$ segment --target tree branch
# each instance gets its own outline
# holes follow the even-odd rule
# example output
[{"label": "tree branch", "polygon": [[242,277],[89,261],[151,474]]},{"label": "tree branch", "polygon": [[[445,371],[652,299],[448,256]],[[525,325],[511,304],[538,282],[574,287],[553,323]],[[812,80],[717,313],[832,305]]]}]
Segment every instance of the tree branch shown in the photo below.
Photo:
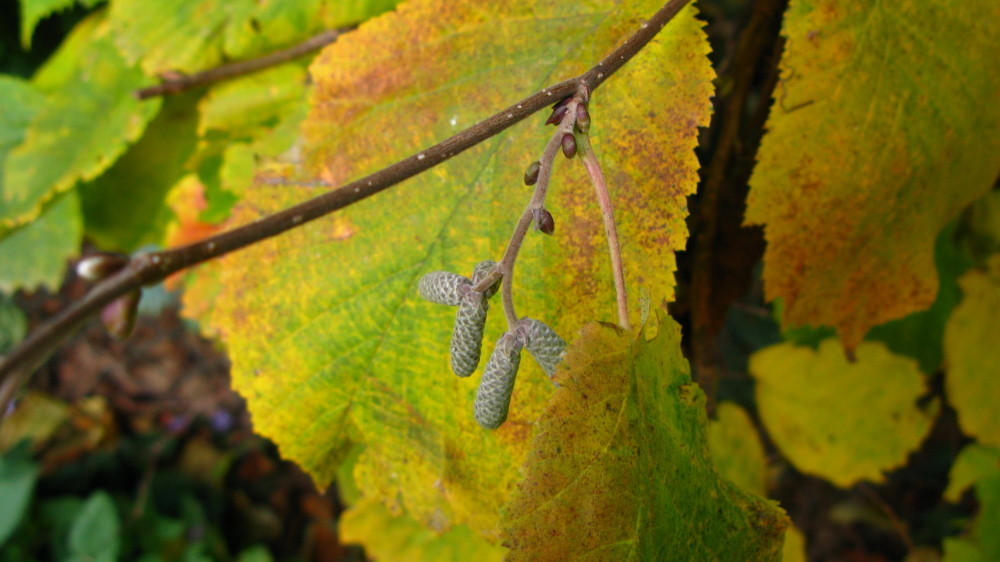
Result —
[{"label": "tree branch", "polygon": [[137,90],[133,94],[136,99],[143,100],[158,96],[175,95],[191,88],[248,74],[287,62],[309,53],[335,41],[342,34],[350,30],[349,28],[324,31],[296,45],[256,58],[223,65],[204,71],[189,75],[174,73],[168,73],[161,76],[162,82],[157,85]]},{"label": "tree branch", "polygon": [[6,404],[20,385],[87,319],[113,300],[145,285],[154,284],[176,272],[282,233],[369,197],[435,166],[501,132],[536,112],[584,88],[591,93],[639,52],[690,0],[668,0],[664,6],[610,54],[585,73],[542,90],[437,144],[365,177],[274,214],[195,243],[164,251],[136,255],[125,268],[96,285],[88,294],[36,329],[0,362],[0,405]]}]

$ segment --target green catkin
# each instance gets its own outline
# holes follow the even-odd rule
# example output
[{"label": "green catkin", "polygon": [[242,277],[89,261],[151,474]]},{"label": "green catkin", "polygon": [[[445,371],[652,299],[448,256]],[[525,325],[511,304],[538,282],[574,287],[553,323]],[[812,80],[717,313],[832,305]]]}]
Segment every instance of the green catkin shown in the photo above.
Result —
[{"label": "green catkin", "polygon": [[519,364],[522,345],[520,339],[511,333],[505,333],[498,342],[486,364],[474,403],[474,413],[477,421],[484,429],[496,429],[506,420]]},{"label": "green catkin", "polygon": [[470,376],[477,368],[480,360],[483,332],[488,310],[488,301],[483,293],[468,290],[462,297],[456,317],[451,343],[451,364],[453,372],[460,377]]},{"label": "green catkin", "polygon": [[519,330],[525,342],[525,348],[535,359],[549,377],[553,376],[567,344],[554,330],[540,321],[530,318],[524,318],[520,321]]},{"label": "green catkin", "polygon": [[462,287],[470,287],[472,283],[468,278],[454,273],[443,271],[437,271],[426,274],[421,280],[418,285],[419,294],[425,299],[435,303],[453,306],[457,306],[461,303],[463,292]]}]

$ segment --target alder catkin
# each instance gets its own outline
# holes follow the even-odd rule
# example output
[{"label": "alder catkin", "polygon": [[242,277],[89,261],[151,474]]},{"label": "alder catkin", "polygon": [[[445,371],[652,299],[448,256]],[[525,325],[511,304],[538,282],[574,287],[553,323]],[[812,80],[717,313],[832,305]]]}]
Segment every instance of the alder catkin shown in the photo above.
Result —
[{"label": "alder catkin", "polygon": [[524,346],[540,365],[549,377],[553,376],[567,344],[554,330],[540,321],[530,318],[522,318],[519,323],[519,331],[525,342]]},{"label": "alder catkin", "polygon": [[456,306],[460,304],[464,292],[461,287],[471,287],[471,282],[468,278],[454,273],[443,271],[436,271],[427,274],[421,279],[418,285],[418,291],[423,298],[435,303]]},{"label": "alder catkin", "polygon": [[[477,264],[473,271],[472,282],[473,285],[477,284],[493,271],[497,265],[496,261],[488,260],[483,260]],[[502,278],[498,278],[496,282],[495,282],[484,291],[484,295],[486,299],[491,298],[498,290]]]},{"label": "alder catkin", "polygon": [[485,367],[474,403],[474,413],[477,421],[484,429],[496,429],[506,420],[520,359],[522,344],[518,337],[508,332],[499,339]]},{"label": "alder catkin", "polygon": [[468,291],[463,296],[457,312],[451,343],[451,364],[453,372],[460,377],[470,376],[477,368],[480,360],[483,332],[488,310],[488,302],[484,294],[476,291]]}]

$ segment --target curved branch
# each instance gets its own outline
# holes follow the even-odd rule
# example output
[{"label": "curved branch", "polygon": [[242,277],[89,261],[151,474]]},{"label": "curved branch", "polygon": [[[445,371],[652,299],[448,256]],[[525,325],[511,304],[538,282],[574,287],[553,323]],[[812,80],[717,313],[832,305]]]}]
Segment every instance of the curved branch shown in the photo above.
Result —
[{"label": "curved branch", "polygon": [[369,197],[435,166],[501,132],[536,112],[585,88],[592,92],[639,52],[690,0],[668,0],[663,7],[611,53],[585,73],[542,90],[439,143],[363,178],[248,224],[195,243],[164,251],[136,255],[127,267],[98,284],[85,296],[36,329],[0,362],[0,405],[6,404],[20,385],[88,318],[114,299],[145,285],[154,284],[176,272],[282,233]]}]

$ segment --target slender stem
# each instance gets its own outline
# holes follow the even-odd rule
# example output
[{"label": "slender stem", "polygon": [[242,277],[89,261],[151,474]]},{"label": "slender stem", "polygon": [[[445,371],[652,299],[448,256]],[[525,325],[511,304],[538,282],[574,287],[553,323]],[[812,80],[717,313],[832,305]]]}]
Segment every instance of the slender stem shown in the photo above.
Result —
[{"label": "slender stem", "polygon": [[576,136],[580,156],[593,182],[598,202],[601,210],[610,257],[616,293],[617,309],[619,325],[626,330],[630,330],[624,270],[613,207],[603,172],[590,143],[589,134],[579,132]]},{"label": "slender stem", "polygon": [[142,286],[156,283],[176,272],[282,233],[369,197],[437,165],[493,136],[553,103],[582,90],[592,92],[645,46],[690,0],[670,0],[629,38],[587,72],[544,89],[439,143],[365,177],[274,214],[195,243],[164,251],[135,256],[127,267],[98,284],[86,295],[34,330],[0,362],[0,404],[6,404],[16,389],[64,341],[88,318],[114,299]]},{"label": "slender stem", "polygon": [[170,74],[163,76],[160,84],[135,91],[133,95],[140,100],[148,99],[153,97],[178,94],[191,88],[248,74],[287,62],[311,52],[333,42],[350,28],[324,31],[302,42],[282,50],[276,51],[257,58],[226,64],[204,71],[189,75],[179,74]]}]

